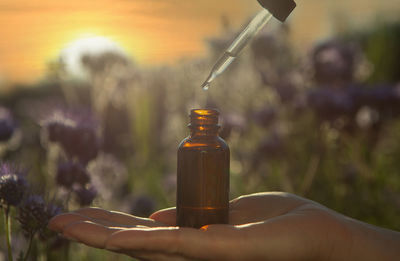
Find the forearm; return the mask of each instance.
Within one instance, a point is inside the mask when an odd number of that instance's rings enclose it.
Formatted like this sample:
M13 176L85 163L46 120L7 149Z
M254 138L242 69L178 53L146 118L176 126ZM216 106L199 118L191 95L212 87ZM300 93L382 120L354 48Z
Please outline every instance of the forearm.
M368 224L352 219L347 219L346 222L349 226L349 229L352 235L352 245L347 260L355 260L374 261L378 260L383 261L396 260L400 260L400 232L385 229Z

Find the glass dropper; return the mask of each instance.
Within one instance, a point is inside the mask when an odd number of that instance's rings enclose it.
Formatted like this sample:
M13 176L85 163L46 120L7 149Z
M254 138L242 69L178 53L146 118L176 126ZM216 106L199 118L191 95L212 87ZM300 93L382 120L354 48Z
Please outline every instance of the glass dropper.
M224 72L229 65L233 62L240 52L259 31L262 28L269 22L272 17L272 15L268 10L263 8L252 20L247 26L224 52L222 56L217 60L205 82L202 85L203 90L208 90L211 82L218 76Z

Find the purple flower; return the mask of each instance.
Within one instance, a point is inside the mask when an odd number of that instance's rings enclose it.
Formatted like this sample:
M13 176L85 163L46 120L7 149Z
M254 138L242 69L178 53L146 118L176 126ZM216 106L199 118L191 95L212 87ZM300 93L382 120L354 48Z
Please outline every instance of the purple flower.
M47 203L45 207L45 220L43 220L43 222L44 226L39 230L39 238L42 240L46 240L55 236L57 235L52 231L47 228L47 225L51 218L52 218L57 215L62 213L62 209L61 207L50 202L51 203Z
M13 206L17 206L21 201L28 186L28 185L25 179L19 171L7 164L2 164L0 168L0 205Z
M347 83L352 82L355 68L355 58L356 54L355 49L346 44L331 41L326 43L321 44L316 47L313 53L313 65L315 73L315 79L318 84L324 84Z
M298 91L295 84L290 81L286 80L283 80L273 85L274 88L280 99L282 103L291 103L296 97L298 93Z
M376 86L372 86L366 89L362 94L362 102L365 104L383 111L392 112L400 111L400 87L391 85L378 85Z
M90 181L90 177L86 169L82 164L74 162L67 162L59 164L56 176L56 182L57 184L66 188L72 188L73 184L78 184L82 186L86 185Z
M43 229L47 224L48 220L46 212L46 205L42 197L35 195L31 195L23 201L19 207L18 220L20 222L23 232L26 237L29 237L41 229Z
M153 199L146 195L139 195L133 203L131 210L131 213L136 216L144 217L148 217L150 214L154 212L155 208L155 202Z
M277 114L277 110L272 107L267 106L256 112L255 112L253 117L254 117L256 123L265 128L267 128L275 121Z
M257 150L257 155L263 156L271 158L277 158L282 157L285 153L286 148L285 147L285 142L280 134L274 132L269 136L265 138L261 141L259 146Z
M0 107L0 142L4 142L9 140L12 136L14 132L15 128L15 124L12 116L10 111L7 109L3 107Z
M85 111L69 110L56 110L44 121L43 125L46 129L48 133L48 137L49 141L59 143L69 157L78 159L81 162L85 164L97 156L100 146L100 141L96 131L98 126L91 114Z
M76 188L74 190L78 204L83 207L83 206L87 206L91 204L97 195L97 191L95 187L91 185L89 186L84 186L86 187L79 186Z
M334 90L325 88L325 89L314 90L308 94L308 104L313 108L315 112L321 119L328 120L334 120L342 116L351 116L354 114L358 107L355 101L354 96L351 91Z
M47 225L51 218L56 215L61 213L61 208L51 203L46 203L42 197L38 195L31 195L26 198L22 202L18 209L18 215L17 220L20 222L23 233L27 237L33 236L37 231L39 233L39 237L44 240L50 237L54 234L47 229Z

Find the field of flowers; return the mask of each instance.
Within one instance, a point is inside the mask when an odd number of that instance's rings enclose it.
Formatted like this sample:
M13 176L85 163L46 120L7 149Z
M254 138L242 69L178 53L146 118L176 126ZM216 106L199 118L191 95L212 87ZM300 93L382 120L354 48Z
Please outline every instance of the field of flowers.
M77 80L69 75L62 60L49 64L48 75L42 82L34 86L20 86L13 92L0 98L0 209L0 259L29 260L129 260L125 257L68 242L47 229L46 225L51 217L61 212L91 205L146 216L158 209L175 205L176 171L176 153L179 142L188 134L187 124L190 108L216 107L221 113L221 135L231 147L231 198L254 192L281 190L307 197L351 217L392 229L400 230L400 24L381 24L367 31L344 33L301 52L290 45L290 28L279 27L258 37L234 64L206 91L201 90L200 85L208 73L209 68L232 38L230 34L223 38L209 40L210 55L207 59L183 60L177 66L143 67L118 54L106 53L96 56L84 55L81 60L88 80Z

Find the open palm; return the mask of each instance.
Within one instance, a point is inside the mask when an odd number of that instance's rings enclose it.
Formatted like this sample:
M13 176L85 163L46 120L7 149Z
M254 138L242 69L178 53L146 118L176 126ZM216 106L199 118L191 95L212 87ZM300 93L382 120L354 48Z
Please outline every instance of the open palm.
M49 227L61 233L66 237L93 247L102 248L122 253L145 260L304 260L326 260L339 241L349 236L346 227L341 221L340 215L314 202L287 193L274 192L270 193L261 193L243 196L231 201L229 217L230 225L209 225L199 229L175 227L176 214L175 209L168 209L159 211L151 215L149 219L141 218L118 212L108 211L97 208L87 208L57 216L51 220Z

